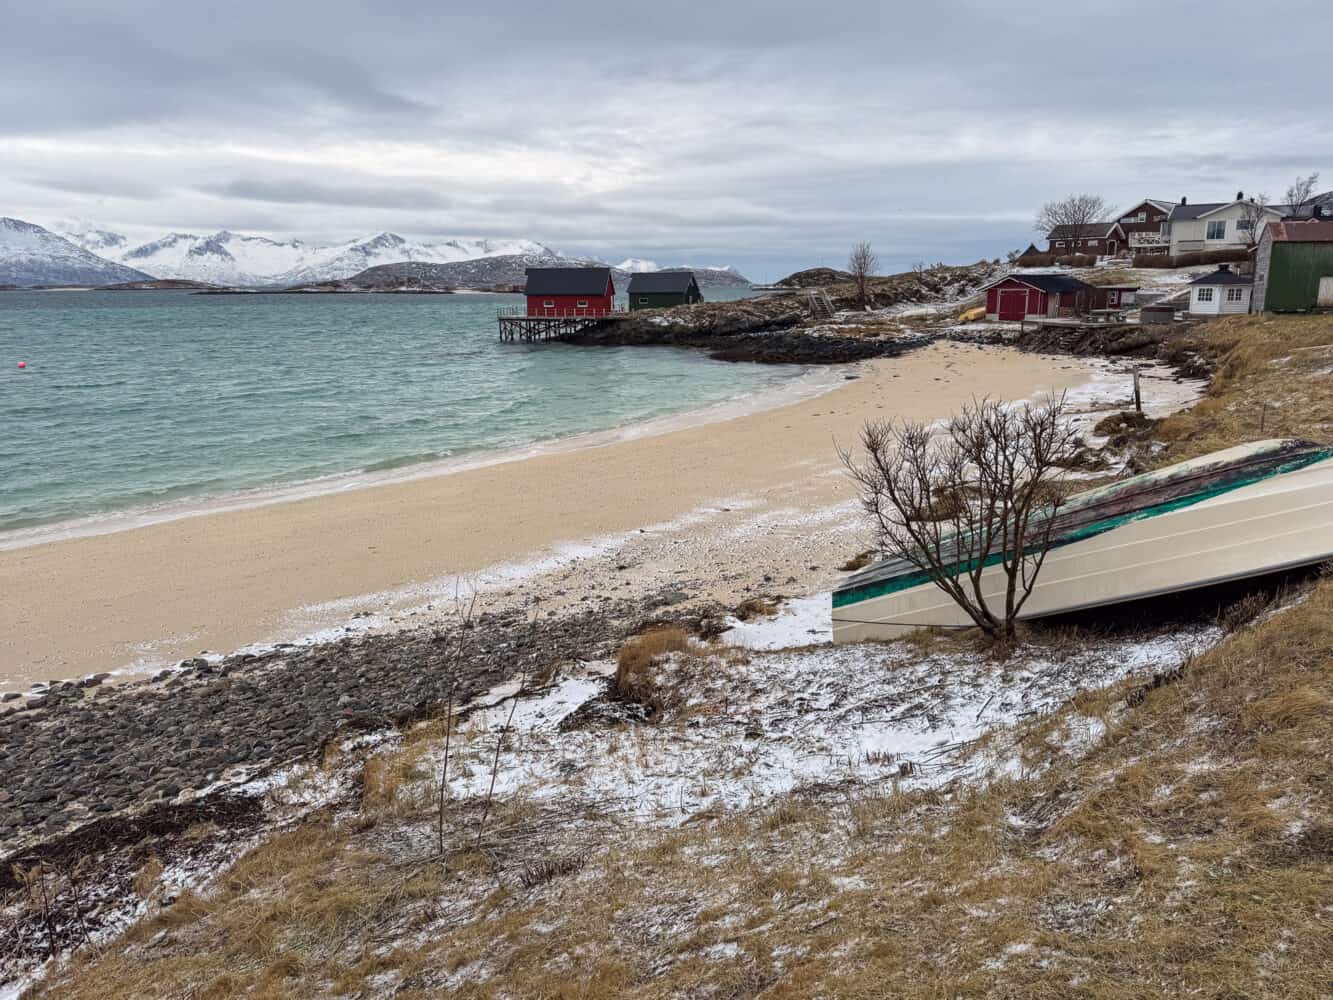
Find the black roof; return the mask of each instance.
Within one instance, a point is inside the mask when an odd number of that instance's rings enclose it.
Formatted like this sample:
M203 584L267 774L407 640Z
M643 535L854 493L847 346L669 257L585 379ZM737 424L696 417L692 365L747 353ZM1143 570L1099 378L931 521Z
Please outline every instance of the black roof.
M1186 221L1199 219L1202 215L1239 203L1236 201L1218 203L1176 204L1172 209L1168 217L1168 221ZM1283 214L1290 206L1275 204L1267 204L1265 208Z
M1080 226L1070 225L1059 225L1053 228L1048 235L1047 239L1088 238L1106 238L1119 223L1115 221L1093 221Z
M526 295L578 295L599 296L605 294L611 278L611 269L607 267L560 267L538 268L526 268Z
M1191 281L1190 285L1222 285L1253 284L1253 277L1249 275L1243 275L1224 267L1219 267L1216 271L1201 276Z
M1074 292L1093 289L1091 285L1078 279L1066 275L1050 274L1010 274L1005 280L1011 279L1022 282L1046 292Z
M628 294L651 293L687 293L691 286L695 284L695 278L692 271L660 271L652 272L635 273L631 275L628 288Z

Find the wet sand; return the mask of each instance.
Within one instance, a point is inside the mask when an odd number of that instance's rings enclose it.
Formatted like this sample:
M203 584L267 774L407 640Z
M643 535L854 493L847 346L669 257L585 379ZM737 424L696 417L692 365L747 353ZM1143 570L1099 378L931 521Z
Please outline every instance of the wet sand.
M957 344L938 344L903 357L866 362L846 369L859 376L817 397L716 422L428 477L0 551L0 690L120 668L150 669L191 656L337 628L356 615L419 623L427 602L447 602L457 578L476 579L497 598L511 599L525 574L567 580L583 549L605 555L595 540L652 533L659 553L621 580L582 580L559 597L570 603L594 587L634 592L634 572L713 588L720 600L748 574L727 572L769 558L763 530L744 534L739 522L796 538L805 557L820 518L801 529L802 515L839 510L843 528L826 537L846 549L854 493L840 472L834 442L851 444L866 418L938 419L978 395L1015 399L1087 383L1091 367L1084 361ZM707 534L710 545L688 544Z

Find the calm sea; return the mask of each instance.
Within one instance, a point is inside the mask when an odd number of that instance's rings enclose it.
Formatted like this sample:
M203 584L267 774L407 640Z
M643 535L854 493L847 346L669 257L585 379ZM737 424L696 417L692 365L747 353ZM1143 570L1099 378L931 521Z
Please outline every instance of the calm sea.
M664 348L594 348L500 344L493 321L497 306L521 301L517 296L204 296L178 292L0 292L0 532L120 511L148 509L243 491L405 466L621 426L762 390L798 373L795 368L717 363L693 352Z

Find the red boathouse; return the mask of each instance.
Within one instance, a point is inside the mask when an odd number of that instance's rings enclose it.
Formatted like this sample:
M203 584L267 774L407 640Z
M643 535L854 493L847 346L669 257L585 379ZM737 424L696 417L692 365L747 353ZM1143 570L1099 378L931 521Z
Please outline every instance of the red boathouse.
M1074 316L1084 314L1090 309L1099 308L1102 298L1095 287L1077 279L1065 275L1047 274L1009 275L986 289L986 316L987 320L1020 321L1028 318Z
M549 268L528 268L526 272L526 286L527 316L556 318L605 316L612 312L615 289L611 269L607 267L553 267Z

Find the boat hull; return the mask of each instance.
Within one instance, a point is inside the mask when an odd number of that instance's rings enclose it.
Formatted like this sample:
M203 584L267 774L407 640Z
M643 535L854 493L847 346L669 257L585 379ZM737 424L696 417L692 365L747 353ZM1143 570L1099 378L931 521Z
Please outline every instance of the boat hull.
M1065 544L1050 551L1020 618L1032 619L1194 589L1313 564L1333 557L1333 459L1325 459L1182 507L1132 520L1093 536ZM925 583L877 594L872 586L834 596L833 641L847 642L898 637L924 627L963 627L973 624L966 614L935 584ZM990 608L1002 608L1006 580L999 564L982 571L982 589Z

